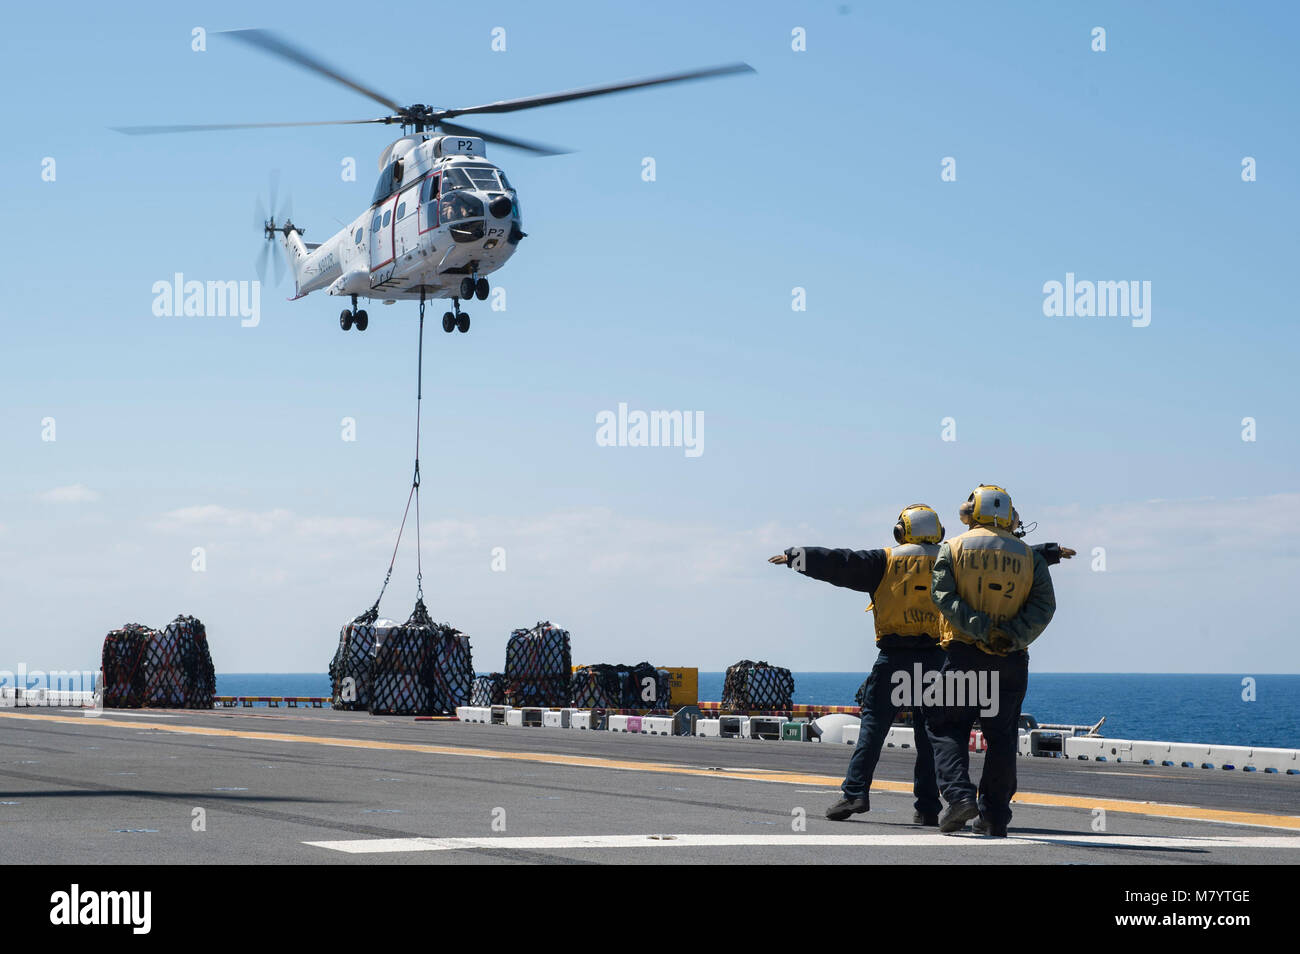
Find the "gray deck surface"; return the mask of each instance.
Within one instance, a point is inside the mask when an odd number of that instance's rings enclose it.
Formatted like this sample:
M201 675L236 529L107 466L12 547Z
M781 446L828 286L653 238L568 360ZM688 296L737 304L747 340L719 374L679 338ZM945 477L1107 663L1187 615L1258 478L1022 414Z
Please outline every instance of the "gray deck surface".
M1009 840L985 838L967 832L949 836L911 825L911 794L872 790L872 812L838 824L823 818L850 755L850 745L651 737L565 729L509 728L308 709L108 712L92 719L73 709L0 710L0 838L7 863L372 864L445 863L969 863L1171 864L1300 863L1300 776L1025 758L1018 760L1020 794L1055 804L1017 804ZM876 782L910 784L912 757L909 751L885 750ZM1185 812L1142 803L1192 806L1191 818L1158 817ZM785 780L768 781L734 776L785 772ZM1095 807L1106 807L1104 831L1094 831ZM202 809L207 830L193 831L194 809ZM806 812L806 831L792 830L798 808ZM387 744L440 747L448 752L382 747ZM977 778L983 759L975 755L971 769ZM626 836L593 844L592 836Z

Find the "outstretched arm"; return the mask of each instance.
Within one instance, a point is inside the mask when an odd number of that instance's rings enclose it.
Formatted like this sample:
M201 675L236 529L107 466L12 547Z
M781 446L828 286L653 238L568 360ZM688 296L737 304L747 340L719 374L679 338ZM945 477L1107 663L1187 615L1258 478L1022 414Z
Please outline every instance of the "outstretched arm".
M1073 558L1077 551L1061 546L1055 542L1033 545L1031 549L1041 555L1049 566L1058 564L1061 560Z
M879 585L884 573L886 558L884 549L866 550L831 549L816 547L793 547L780 554L769 559L770 563L788 566L810 577L861 592L873 592Z

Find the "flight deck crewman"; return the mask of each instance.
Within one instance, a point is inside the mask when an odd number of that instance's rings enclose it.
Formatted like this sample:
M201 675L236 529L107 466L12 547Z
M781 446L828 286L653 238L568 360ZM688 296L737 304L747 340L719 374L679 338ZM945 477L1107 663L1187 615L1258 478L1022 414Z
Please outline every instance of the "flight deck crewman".
M839 821L869 810L869 790L884 740L901 707L896 700L896 674L903 673L909 686L919 669L922 674L938 670L945 660L938 644L940 619L930 595L931 577L944 530L934 509L919 503L903 509L892 532L899 546L861 551L797 546L769 559L772 564L787 565L811 577L872 595L878 656L865 685L859 737L842 786L843 798L826 810L826 818ZM913 706L916 748L913 824L936 825L941 806L933 755L922 708Z
M1018 725L1027 683L1029 645L1046 629L1057 607L1047 559L1013 534L1019 520L1004 488L982 484L972 493L960 514L971 529L940 546L933 571L932 598L940 613L940 644L948 654L942 672L945 687L958 683L948 673L974 674L976 684L991 688L991 714L981 713L979 703L959 705L949 697L943 706L926 708L927 727L935 758L938 782L947 806L940 818L940 831L956 831L977 814L976 832L1005 838L1011 817L1010 803L1017 786ZM969 775L969 737L978 716L988 748L978 792Z

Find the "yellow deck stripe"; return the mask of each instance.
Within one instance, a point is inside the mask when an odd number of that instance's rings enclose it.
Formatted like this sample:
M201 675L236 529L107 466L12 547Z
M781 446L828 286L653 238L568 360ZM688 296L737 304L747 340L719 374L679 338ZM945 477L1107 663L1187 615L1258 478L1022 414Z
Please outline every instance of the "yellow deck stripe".
M757 769L712 769L668 763L542 753L499 751L475 748L230 729L199 726L128 722L101 717L37 715L5 710L0 717L63 723L90 727L103 726L142 729L192 735L376 750L401 751L475 758L509 760L574 767L584 767L838 788L841 777ZM1174 804L1043 793L1021 792L1012 799L1016 804L1089 810L1100 808L1113 812L1167 818L1300 830L1300 816L1247 812ZM872 790L910 793L913 786L904 782L874 781Z

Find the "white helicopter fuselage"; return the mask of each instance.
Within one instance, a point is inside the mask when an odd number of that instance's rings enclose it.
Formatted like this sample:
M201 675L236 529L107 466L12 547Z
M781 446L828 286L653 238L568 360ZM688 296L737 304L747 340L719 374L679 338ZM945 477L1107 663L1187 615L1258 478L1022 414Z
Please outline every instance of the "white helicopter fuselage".
M295 299L323 289L330 295L379 300L462 297L462 280L484 277L500 268L513 254L522 236L518 198L501 170L486 161L484 140L419 132L394 141L379 155L380 178L370 208L322 244L306 244L300 231L291 226L278 230L284 253L296 279Z

